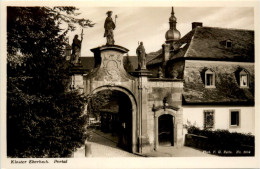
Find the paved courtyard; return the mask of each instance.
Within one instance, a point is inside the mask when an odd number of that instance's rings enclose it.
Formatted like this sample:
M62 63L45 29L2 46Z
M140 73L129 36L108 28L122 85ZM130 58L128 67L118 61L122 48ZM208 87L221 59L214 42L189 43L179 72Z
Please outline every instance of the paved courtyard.
M130 153L118 147L117 146L117 138L116 136L112 136L111 133L104 133L98 130L93 130L92 133L92 137L88 143L90 144L91 148L91 156L89 157L140 157L140 156ZM85 147L83 146L74 153L74 157L76 158L80 158L85 157Z
M88 157L214 157L213 155L207 154L199 150L185 146L178 148L170 146L160 146L157 151L152 152L142 155L142 156L131 153L128 152L118 147L117 146L117 137L112 135L111 133L104 133L98 130L93 130L92 133L92 137L88 142L91 148L91 155ZM80 148L74 153L74 158L84 158L85 156L85 148L84 146Z

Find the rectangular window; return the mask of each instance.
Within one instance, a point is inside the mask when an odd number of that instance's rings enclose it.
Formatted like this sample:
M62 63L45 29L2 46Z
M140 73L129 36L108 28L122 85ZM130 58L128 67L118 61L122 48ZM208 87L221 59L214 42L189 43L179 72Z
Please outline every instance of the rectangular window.
M240 124L240 111L238 110L231 110L230 113L230 126L239 126Z
M215 88L215 72L211 69L207 69L206 67L207 70L205 72L205 78L204 83L205 81L205 87L208 88Z
M240 86L246 87L247 85L248 87L248 76L246 74L242 74L241 76L240 74Z
M213 86L214 85L213 82L213 74L206 74L206 85L209 86Z
M226 44L227 49L228 48L232 47L232 42L231 41L227 41Z
M214 110L205 110L204 113L204 128L213 128L214 126Z

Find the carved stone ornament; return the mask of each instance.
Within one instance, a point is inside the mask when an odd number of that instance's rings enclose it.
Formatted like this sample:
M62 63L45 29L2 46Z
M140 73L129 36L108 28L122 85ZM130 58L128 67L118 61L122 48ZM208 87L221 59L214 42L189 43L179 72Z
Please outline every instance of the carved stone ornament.
M118 58L120 57L112 54L110 55L105 57L104 60L103 65L104 63L104 69L106 74L105 79L105 81L113 82L120 81L120 74L119 65L121 64L121 60Z

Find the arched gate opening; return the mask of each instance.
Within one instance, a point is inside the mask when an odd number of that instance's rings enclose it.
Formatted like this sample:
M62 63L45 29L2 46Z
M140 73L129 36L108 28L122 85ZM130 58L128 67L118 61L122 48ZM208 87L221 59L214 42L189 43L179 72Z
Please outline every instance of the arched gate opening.
M103 93L109 93L106 103L102 105L99 109L99 115L100 123L99 130L107 135L109 135L117 145L119 147L130 152L136 152L136 120L132 120L136 118L136 103L131 93L124 89L117 87L113 87L109 88L105 87L101 87L94 90L95 95L99 96Z
M117 141L118 146L129 151L131 150L131 140L132 118L131 116L132 112L131 107L131 102L126 94L123 93L119 91L113 90L115 91L111 91L111 94L109 100L105 105L100 108L101 130L101 131L105 133L109 133L116 138L116 143ZM101 93L106 91L101 91L97 94Z

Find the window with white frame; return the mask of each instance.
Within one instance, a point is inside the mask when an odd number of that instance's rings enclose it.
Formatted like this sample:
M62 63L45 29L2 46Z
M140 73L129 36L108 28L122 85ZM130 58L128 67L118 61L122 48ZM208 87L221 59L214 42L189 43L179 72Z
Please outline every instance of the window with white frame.
M240 125L240 110L230 110L230 127L239 127Z
M215 87L215 72L213 70L209 69L205 72L205 87L209 88L214 87Z
M204 110L204 128L214 128L214 122L215 124L214 115L214 110Z
M240 87L248 87L249 85L249 73L247 71L243 70L239 73L240 83Z

